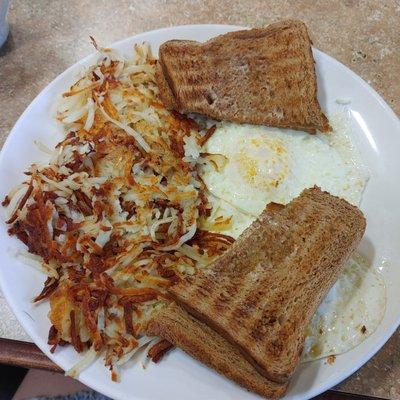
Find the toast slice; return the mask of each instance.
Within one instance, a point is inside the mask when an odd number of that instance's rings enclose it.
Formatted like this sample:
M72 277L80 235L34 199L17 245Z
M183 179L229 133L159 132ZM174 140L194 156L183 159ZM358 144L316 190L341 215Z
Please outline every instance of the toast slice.
M331 130L328 120L322 111L317 99L317 83L310 39L305 24L297 20L287 20L272 24L264 28L231 32L202 43L184 40L171 40L162 44L159 50L159 59L156 76L161 98L166 107L183 113L194 112L216 119L242 123L261 124L307 131L314 134L317 130L324 132Z
M280 384L270 381L258 373L255 369L242 355L235 346L231 344L205 324L196 319L175 303L171 304L157 313L150 321L147 327L146 334L150 336L157 336L167 340L183 350L191 356L242 386L249 390L259 394L268 399L274 399L283 396L287 388L287 384Z
M301 195L282 208L271 211L267 208L261 215L240 237L233 245L208 268L184 279L170 289L171 296L190 313L211 327L240 349L242 353L262 375L275 382L287 382L298 364L303 349L306 330L310 320L324 296L338 278L344 264L359 242L364 232L366 223L360 209L315 187L303 191Z

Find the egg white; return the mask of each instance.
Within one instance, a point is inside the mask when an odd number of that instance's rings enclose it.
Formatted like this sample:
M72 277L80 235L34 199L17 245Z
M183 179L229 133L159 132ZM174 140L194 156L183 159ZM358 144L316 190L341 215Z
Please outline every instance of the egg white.
M320 305L313 317L307 331L307 336L301 361L308 361L324 357L343 353L353 348L362 342L377 329L384 315L386 304L386 290L384 281L380 273L359 254L355 253L347 263L340 277Z
M211 167L204 168L202 178L211 193L243 211L254 216L259 215L267 203L272 202L286 204L301 193L303 189L317 185L330 193L346 199L351 203L358 205L369 174L359 161L359 157L346 135L336 130L330 134L313 135L303 132L258 126L221 123L213 135L206 143L203 150L208 153L221 154L226 157L227 163L224 168L218 171Z
M201 174L208 190L208 197L213 207L211 216L204 222L205 228L223 233L236 238L255 220L269 202L286 204L300 194L302 190L315 185L356 205L361 202L362 194L369 177L368 170L362 163L359 155L352 143L346 118L342 115L338 115L330 121L333 128L333 133L312 135L302 132L258 126L221 123L211 138L206 143L202 151L213 154L222 154L226 159L225 167L217 169L211 166L205 166ZM380 274L359 255L355 253L348 262L342 274L319 307L308 328L304 351L302 358L303 362L345 352L359 344L375 330L383 318L386 301L386 293L384 281Z

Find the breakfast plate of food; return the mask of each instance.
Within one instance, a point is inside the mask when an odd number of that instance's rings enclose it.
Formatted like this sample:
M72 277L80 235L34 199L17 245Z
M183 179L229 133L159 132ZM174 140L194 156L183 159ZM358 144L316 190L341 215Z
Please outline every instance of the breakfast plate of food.
M43 90L19 118L0 154L0 194L2 198L2 221L0 231L0 286L11 308L33 341L63 370L99 392L116 399L200 399L267 398L308 399L336 385L368 361L392 335L400 323L399 270L400 247L400 190L396 172L400 170L400 122L391 109L368 84L333 58L312 47L307 27L299 20L285 20L257 29L225 25L191 25L167 28L134 36L104 48L91 37L96 53L70 67Z

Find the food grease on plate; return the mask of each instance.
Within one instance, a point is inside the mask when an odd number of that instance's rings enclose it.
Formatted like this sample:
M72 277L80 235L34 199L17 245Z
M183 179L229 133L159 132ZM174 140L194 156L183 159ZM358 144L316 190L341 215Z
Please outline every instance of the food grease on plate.
M328 356L341 354L353 348L362 342L377 329L384 315L386 303L386 289L384 280L380 273L362 255L355 253L350 259L340 277L325 298L314 315L308 329L302 361L308 361Z

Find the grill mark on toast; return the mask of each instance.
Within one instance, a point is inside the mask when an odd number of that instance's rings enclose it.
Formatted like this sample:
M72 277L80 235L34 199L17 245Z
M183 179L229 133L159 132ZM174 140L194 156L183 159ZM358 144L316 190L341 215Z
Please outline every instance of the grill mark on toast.
M265 124L286 128L299 129L313 133L317 130L326 131L331 130L327 119L322 112L317 99L317 88L314 64L309 37L305 25L299 21L290 20L274 24L266 28L229 33L213 39L203 44L189 41L168 41L160 47L160 59L163 65L167 80L176 100L178 112L196 112L218 120L227 120L240 123ZM272 93L261 89L263 81L276 80ZM278 106L283 113L273 113ZM171 103L166 92L166 104ZM163 91L161 87L160 95L163 100Z
M186 279L171 288L171 294L178 296L184 296L187 303L190 298L201 298L210 300L213 293L220 292L222 287L228 294L231 298L237 291L235 287L240 281L245 279L245 275L252 270L249 266L248 271L236 260L241 258L241 254L235 251L236 243L231 246L232 250L232 256L230 253L226 253L220 257L218 261L211 266L205 271L201 271L195 276L196 284L192 285L190 281ZM235 280L230 284L225 277L230 277L235 273ZM243 232L242 237L246 235L246 232ZM230 270L230 274L226 273ZM211 269L212 273L209 272Z
M293 258L297 257L295 252L289 250L289 256L285 256L278 260L275 259L269 270L260 275L257 285L253 289L245 300L245 304L249 302L255 304L259 304L259 311L257 315L257 308L252 316L252 320L245 321L245 327L253 332L255 323L250 324L262 314L265 307L268 302L273 302L275 292L274 285L279 286L271 279L274 274L274 264L284 263L288 264L292 263ZM234 318L240 316L242 304L239 302L235 302L236 307L228 317L229 318ZM305 214L303 214L296 226L297 229L293 236L298 235L299 230L298 228L303 222L305 218ZM266 298L264 295L265 293L265 287L268 287L270 292L271 297ZM296 243L292 243L288 246L292 249L296 246ZM281 251L280 254L284 255L288 251ZM280 289L277 286L276 289Z
M251 290L243 303L235 302L237 306L230 315L226 317L226 321L231 321L241 317L243 311L241 308L249 303L253 305L253 313L251 318L244 319L240 330L244 332L243 336L237 335L245 339L240 344L241 348L247 343L257 342L263 339L265 333L263 328L270 328L279 323L279 315L278 311L282 308L281 306L275 309L267 308L268 303L283 305L289 296L286 292L284 298L279 291L279 287L283 282L278 281L275 285L277 290L271 289L272 282L276 282L274 270L274 265L270 270L261 275L258 284ZM293 259L298 257L297 253L289 250L289 257L285 256L282 260L275 260L275 264L281 262L285 264L293 264ZM307 214L303 214L298 222L296 220L296 232L291 236L298 236L300 228ZM292 242L288 247L293 248L298 244ZM265 287L269 288L268 296L265 296ZM290 274L286 278L290 280ZM229 329L234 328L230 324ZM286 253L286 250L281 253Z
M346 202L314 188L305 191L271 219L263 219L263 215L239 238L225 254L209 268L213 271L201 276L201 285L208 285L208 280L217 279L200 302L196 292L197 288L178 287L175 293L176 299L195 316L210 325L218 332L240 348L244 355L262 374L270 379L280 382L286 381L291 375L298 362L303 346L305 328L322 297L337 278L341 270L344 260L354 248L362 236L365 228L365 221L360 211ZM255 273L259 276L258 284L252 284L249 279L249 271L264 257L271 259L272 267ZM238 295L231 303L226 299L215 306L216 296L232 285ZM249 319L245 308L248 304L258 306ZM245 272L240 273L236 274L242 265ZM189 297L185 295L185 289L192 293ZM275 283L276 289L271 287L271 282ZM269 232L264 239L263 231ZM253 253L247 250L253 246ZM192 279L195 286L197 277ZM285 325L280 329L279 324Z
M259 351L257 344L263 339L268 329L268 334L276 337L272 341L277 343L282 341L282 330L288 327L284 325L293 323L293 321L288 321L284 319L285 305L288 306L288 302L299 295L298 291L301 287L297 286L298 290L294 289L289 293L287 292L282 295L279 291L273 292L271 302L279 306L268 310L266 306L269 301L266 299L260 304L259 311L254 317L254 323L246 330L250 333L246 341L251 340L253 352ZM297 266L301 261L308 249L302 248L300 252L295 252L285 259L285 264ZM261 349L272 358L276 359L282 355L277 351L282 351L285 347L276 345L269 348ZM311 234L311 242L320 235L323 228L320 224ZM290 280L289 287L293 287L293 278L289 273L285 276L288 284ZM277 285L285 285L285 280L280 280ZM276 299L276 293L281 294L281 298ZM260 291L263 285L260 285ZM283 267L286 271L288 268ZM274 277L270 278L275 281Z

